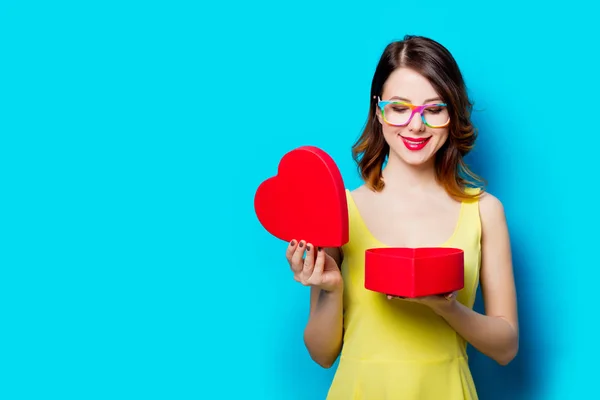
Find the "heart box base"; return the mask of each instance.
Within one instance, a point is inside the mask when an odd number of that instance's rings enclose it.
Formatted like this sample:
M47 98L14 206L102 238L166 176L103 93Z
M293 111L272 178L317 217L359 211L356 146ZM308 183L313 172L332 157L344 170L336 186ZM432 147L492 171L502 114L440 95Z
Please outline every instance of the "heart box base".
M412 298L433 295L445 294L462 289L464 285L464 253L461 249L438 247L431 247L427 248L376 248L365 250L365 289L389 295Z

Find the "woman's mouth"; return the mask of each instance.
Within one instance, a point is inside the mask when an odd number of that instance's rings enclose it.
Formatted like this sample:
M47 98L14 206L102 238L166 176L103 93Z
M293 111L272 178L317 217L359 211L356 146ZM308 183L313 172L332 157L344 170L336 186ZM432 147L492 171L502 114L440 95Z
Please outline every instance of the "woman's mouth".
M417 151L423 149L431 138L431 136L426 138L414 138L401 136L403 142L408 149L412 151Z

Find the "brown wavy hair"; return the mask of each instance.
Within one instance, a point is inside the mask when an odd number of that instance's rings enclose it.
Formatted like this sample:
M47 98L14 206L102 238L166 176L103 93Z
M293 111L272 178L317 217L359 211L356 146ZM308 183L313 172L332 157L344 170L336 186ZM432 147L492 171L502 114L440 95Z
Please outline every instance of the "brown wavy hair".
M449 51L439 43L427 37L406 35L402 41L396 41L387 45L379 61L372 79L369 114L362 133L352 148L352 155L358 166L359 172L365 182L372 190L379 191L383 190L382 167L389 154L389 147L384 138L381 126L377 118L377 97L382 95L384 85L391 73L398 68L405 67L415 70L428 79L438 94L448 106L450 119L448 139L435 155L435 166L436 178L443 186L449 195L457 199L470 199L478 197L483 192L484 180L471 171L464 161L464 157L473 149L477 136L477 131L470 119L472 104L468 97L465 83L458 65ZM480 189L473 194L465 192L467 187L476 187Z

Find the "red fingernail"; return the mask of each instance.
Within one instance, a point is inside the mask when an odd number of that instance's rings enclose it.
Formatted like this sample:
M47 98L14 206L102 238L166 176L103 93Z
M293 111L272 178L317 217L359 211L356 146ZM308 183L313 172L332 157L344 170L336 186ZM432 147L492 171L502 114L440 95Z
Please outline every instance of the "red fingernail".
M308 245L306 249L308 250L306 251L308 251L312 250L311 249L310 245L309 247Z
M299 247L303 247L304 244L301 242L299 245Z

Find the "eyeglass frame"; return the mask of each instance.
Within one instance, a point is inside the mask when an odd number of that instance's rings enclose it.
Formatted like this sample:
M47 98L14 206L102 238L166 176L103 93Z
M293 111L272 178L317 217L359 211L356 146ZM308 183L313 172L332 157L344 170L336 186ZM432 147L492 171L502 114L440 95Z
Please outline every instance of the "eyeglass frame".
M431 107L447 107L447 103L430 103L418 106L407 102L402 101L388 100L383 100L377 95L377 104L380 109L383 119L388 125L398 127L404 127L408 125L412 120L412 119L417 112L421 117L422 122L427 126L431 128L442 128L447 126L450 121L450 116L448 119L443 125L432 125L427 122L424 117L423 112L426 108ZM402 124L393 124L388 121L385 116L384 108L389 104L400 104L407 107L411 109L411 114L406 123Z

